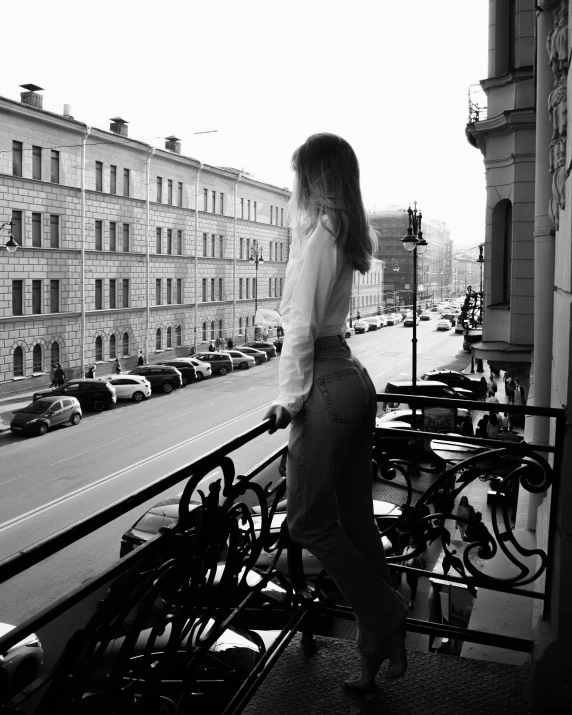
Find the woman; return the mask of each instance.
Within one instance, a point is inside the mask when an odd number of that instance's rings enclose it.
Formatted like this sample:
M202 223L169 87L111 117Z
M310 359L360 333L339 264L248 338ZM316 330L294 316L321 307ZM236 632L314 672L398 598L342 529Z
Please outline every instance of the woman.
M406 581L410 588L410 593L409 608L413 608L417 593L419 579L420 575L406 571ZM405 561L403 565L410 567L420 569L425 569L426 567L424 552L416 556ZM408 546L404 549L403 554L405 556L417 550L418 546L413 536L410 536Z
M500 429L500 423L498 417L496 413L491 413L489 419L488 424L486 430L486 434L487 438L492 439L497 439Z
M469 523L471 523L474 518L475 514L474 508L469 504L467 496L462 496L456 511L456 516L466 519L467 521L456 520L456 525L460 532L462 540L464 538L466 529Z
M122 372L122 367L119 358L116 358L114 366L114 370L115 374L121 374Z
M289 209L294 236L280 312L285 334L279 371L279 396L264 417L273 421L270 432L285 428L292 420L287 459L287 519L292 540L311 551L320 560L356 614L361 662L361 676L345 683L348 688L370 691L375 685L375 676L384 660L389 659L388 678L400 677L406 671L407 661L404 643L407 606L393 588L378 528L373 518L371 461L377 403L375 389L365 368L351 353L344 338L354 271L368 272L377 240L368 223L361 195L358 160L348 143L334 134L311 135L293 154L294 186Z

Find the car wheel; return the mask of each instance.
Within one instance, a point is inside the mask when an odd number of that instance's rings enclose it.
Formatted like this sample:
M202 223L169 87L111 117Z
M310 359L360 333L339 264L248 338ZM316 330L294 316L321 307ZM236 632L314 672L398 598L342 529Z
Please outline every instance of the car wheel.
M71 419L70 421L72 425L76 426L80 423L81 419L81 417L80 413L77 413L77 412L73 414Z
M248 366L247 362L243 361L239 364L239 368L242 369L247 369L248 367Z
M163 392L167 394L171 393L173 389L173 385L171 383L167 382L163 384Z
M197 372L197 381L200 381L204 379L204 374L203 376L202 372Z
M261 364L261 359L257 357L255 357L255 365L257 365L257 366Z
M42 436L46 434L48 430L48 426L44 423L41 423L39 427L38 428L38 433L41 437Z
M137 391L133 393L132 397L133 401L138 402L142 402L145 398L145 397L144 393L140 391Z
M219 374L223 376L227 374L227 369L226 367L222 367L220 368L219 369Z
M104 401L100 399L96 399L93 404L93 409L98 412L104 411L105 407Z

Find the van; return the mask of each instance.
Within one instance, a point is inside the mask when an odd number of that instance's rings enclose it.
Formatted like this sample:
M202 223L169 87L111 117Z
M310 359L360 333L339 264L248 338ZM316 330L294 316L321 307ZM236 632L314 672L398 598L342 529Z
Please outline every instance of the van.
M464 399L467 397L462 392L450 387L441 381L419 380L416 383L416 396L456 399ZM413 391L413 384L411 380L405 381L391 381L386 384L385 393L393 393L407 395L412 395ZM399 409L410 409L409 404L405 402L382 402L382 409L385 411L391 411Z

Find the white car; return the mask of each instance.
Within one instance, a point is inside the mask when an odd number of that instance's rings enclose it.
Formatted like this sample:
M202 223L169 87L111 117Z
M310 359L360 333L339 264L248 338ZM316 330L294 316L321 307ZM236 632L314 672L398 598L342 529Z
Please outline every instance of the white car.
M268 357L266 352L247 346L241 346L240 352L252 357L254 360L256 365L259 365L264 362L268 362Z
M7 677L6 685L11 693L18 693L40 675L43 663L43 650L37 636L32 633L5 652L0 654L0 670L4 671ZM7 635L15 626L0 622L0 636Z
M451 322L447 319L441 318L437 323L436 329L439 330L445 330L449 331L452 327L452 326Z
M369 330L369 325L365 319L359 319L354 322L353 326L355 334L364 333Z
M220 351L224 354L229 355L231 359L233 364L233 368L247 369L256 365L255 358L240 351L232 349L233 350Z
M368 330L376 330L382 328L384 324L379 316L375 316L364 319L368 326Z
M210 364L192 357L185 358L177 358L178 361L186 362L195 367L196 373L196 377L197 381L201 381L205 378L212 376L212 368Z
M98 379L106 382L114 387L116 392L116 396L118 400L131 400L136 402L140 402L151 396L151 384L144 376L134 375L124 375L122 374L109 377L102 377Z

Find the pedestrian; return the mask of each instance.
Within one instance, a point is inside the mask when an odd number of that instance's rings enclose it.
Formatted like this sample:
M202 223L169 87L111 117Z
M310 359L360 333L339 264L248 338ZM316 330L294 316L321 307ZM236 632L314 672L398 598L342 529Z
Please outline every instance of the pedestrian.
M220 347L222 351L225 351L227 349L227 345L225 337L221 338L221 345Z
M138 366L143 366L144 364L144 357L143 352L141 349L138 359Z
M227 349L230 350L233 348L233 343L232 338L228 338L227 343Z
M377 241L369 225L361 195L358 160L348 142L333 134L319 134L311 136L293 155L294 185L290 204L294 237L280 312L286 332L279 369L279 395L264 417L270 421L270 434L291 424L288 446L287 475L287 521L291 539L317 557L356 614L361 673L358 678L345 682L347 688L365 691L375 688L375 676L384 660L389 659L387 675L391 679L402 676L408 666L404 643L407 605L393 587L379 531L373 516L371 463L377 403L375 387L360 361L353 356L342 333L349 310L353 272L367 273Z
M492 371L489 383L489 392L496 394L496 393L498 389L498 385L493 374L492 375Z
M410 589L409 608L413 608L417 593L418 584L420 576L414 573L406 572L406 580ZM423 552L410 559L406 560L403 565L419 569L426 569L426 564L424 554L425 548ZM418 545L413 536L410 536L408 545L403 552L403 556L412 553L418 549Z
M467 415L462 422L461 427L460 433L464 436L470 436L470 437L474 436L474 430L471 416Z
M193 346L192 345L189 351L189 356L193 357L196 353L195 347Z
M51 382L50 387L53 388L56 386L56 375L57 363L52 363L51 368L50 374L50 378Z
M209 343L208 350L209 352L213 352L215 351L215 347L212 342Z
M119 358L116 358L114 365L114 370L115 374L121 374L122 370L122 367Z
M462 539L464 540L465 532L468 525L474 518L475 514L475 510L469 503L467 496L462 496L455 512L456 516L462 518L456 520L456 526L459 530Z
M479 383L477 390L477 396L480 401L485 401L488 394L488 384L486 378L482 376Z
M504 412L499 418L501 427L501 431L506 432L512 431L512 426L510 418L507 412Z
M489 419L486 431L487 438L492 439L497 439L499 434L500 426L500 422L496 413L491 413Z
M486 437L486 433L489 419L489 415L485 414L481 418L477 423L477 427L475 432L475 436L483 438Z
M491 537L487 527L482 521L482 512L475 512L473 520L467 527L463 541L470 542L480 541L489 544Z
M507 399L508 404L514 404L515 386L515 381L513 377L508 377L505 381L505 392Z
M220 349L221 343L220 337L217 336L216 340L215 341L215 346L217 353Z
M487 403L491 403L498 404L499 400L495 393L491 391L489 391L488 395L489 395L486 401Z
M65 371L63 369L60 363L58 363L55 372L55 381L56 387L60 387L65 383L66 379Z
M85 377L88 379L94 379L95 377L96 365L94 364L89 367L89 368L86 373Z

